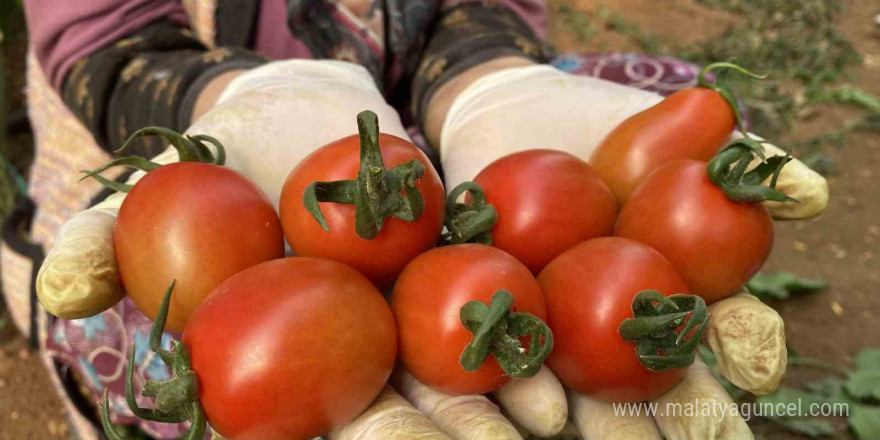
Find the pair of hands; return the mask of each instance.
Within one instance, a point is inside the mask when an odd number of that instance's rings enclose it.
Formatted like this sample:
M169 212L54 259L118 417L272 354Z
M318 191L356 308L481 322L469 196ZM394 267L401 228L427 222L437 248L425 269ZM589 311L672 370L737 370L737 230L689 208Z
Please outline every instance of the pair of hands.
M429 108L428 136L439 142L447 189L472 178L496 158L535 147L564 150L586 160L602 138L624 119L661 101L661 96L592 78L567 75L548 66L516 66L517 62L497 65L507 69L471 80L454 83L440 90ZM679 414L615 414L612 405L566 391L548 368L544 368L537 377L515 381L494 393L506 416L484 396L448 396L419 384L410 374L398 370L391 384L368 410L348 426L330 434L330 440L385 438L519 439L530 434L546 437L559 433L571 415L575 423L571 429L592 440L660 438L661 431L669 439L753 438L741 416L736 414L690 417ZM225 87L215 105L188 130L188 134L208 134L219 139L227 149L227 165L255 181L276 205L288 171L305 156L326 143L354 133L356 113L369 108L378 114L382 132L409 138L397 113L386 103L368 73L360 67L337 61L297 61L276 62L240 75ZM91 209L79 213L63 227L36 280L41 303L53 314L69 318L91 316L113 305L124 296L113 251L113 224L124 194L119 193ZM785 369L786 356L783 323L778 314L749 295L740 295L714 304L705 340L718 359L720 370L732 383L756 394L773 393ZM661 404L690 402L732 404L731 398L698 360L682 383L656 401ZM799 199L822 196L809 193L808 179L822 178L796 161L783 169L777 186ZM808 216L803 203L769 206L776 217ZM177 159L171 149L153 160L163 164ZM138 172L129 183L142 177Z

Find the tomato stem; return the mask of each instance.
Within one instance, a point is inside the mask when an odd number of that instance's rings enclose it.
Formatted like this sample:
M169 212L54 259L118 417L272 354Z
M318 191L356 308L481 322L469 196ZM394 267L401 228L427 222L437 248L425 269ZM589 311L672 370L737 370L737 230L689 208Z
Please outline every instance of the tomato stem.
M307 187L303 195L303 205L326 232L330 230L318 203L325 202L351 204L355 205L355 228L359 237L366 239L371 239L378 235L387 218L392 217L409 222L419 219L424 209L424 200L414 183L425 174L424 164L415 159L389 169L385 168L379 143L379 130L377 114L368 110L357 114L358 129L360 138L360 166L357 179L326 182L314 182Z
M646 290L638 293L632 303L633 318L629 318L623 321L618 330L624 340L635 342L638 359L650 371L659 372L675 368L685 368L693 363L698 345L709 316L705 301L697 295L674 295L667 297L654 290Z
M487 202L483 189L477 184L473 182L464 182L454 188L447 198L445 224L448 231L444 236L442 241L446 244L476 243L489 245L493 243L491 232L497 223L498 218L497 211L492 205ZM459 198L464 192L469 192L471 197L471 204L457 202Z
M553 348L553 335L549 327L539 318L529 313L511 312L513 297L510 292L502 289L494 293L489 305L479 301L472 301L464 305L460 311L460 318L463 326L475 336L465 348L460 359L460 363L465 371L476 371L491 353L505 373L513 377L524 378L531 377L538 373L542 364ZM525 336L531 336L530 348L525 351L519 339Z
M737 202L755 203L764 201L791 202L800 202L775 188L781 170L792 158L790 154L774 156L766 159L760 142L751 138L738 138L727 144L707 165L707 173L711 181L722 190L727 198ZM751 170L747 171L749 166L757 158L761 162ZM761 184L770 177L768 187Z
M769 76L766 74L761 75L752 72L738 65L728 62L718 62L707 65L699 73L697 79L697 86L715 91L724 98L730 107L735 119L737 128L744 136L748 137L748 134L744 127L739 106L732 92L727 88L718 84L717 81L711 82L707 79L707 75L713 71L719 69L730 69L747 76L756 79L765 79Z
M165 138L178 152L180 162L197 162L210 163L223 166L226 158L225 149L217 139L207 135L183 135L172 130L160 127L145 127L132 134L114 154L123 153L137 138L149 136L159 136ZM161 165L140 156L126 156L115 159L100 167L93 170L80 170L84 175L80 180L92 178L111 190L122 192L127 192L131 190L132 186L105 178L99 174L112 167L122 166L142 171L149 172L161 166ZM214 145L217 151L215 156L204 142Z
M150 333L149 343L151 350L159 356L172 370L172 378L166 381L158 382L150 380L145 385L141 395L155 398L155 409L140 408L134 393L133 380L135 360L135 346L131 348L125 383L125 393L128 406L136 417L146 420L165 423L181 423L191 419L191 426L182 440L202 440L206 433L206 416L199 400L198 381L192 369L188 348L182 342L171 340L173 351L164 350L161 346L161 339L167 318L171 295L175 284L173 280L166 292ZM109 420L109 401L107 391L105 390L102 410L104 431L111 440L122 440Z

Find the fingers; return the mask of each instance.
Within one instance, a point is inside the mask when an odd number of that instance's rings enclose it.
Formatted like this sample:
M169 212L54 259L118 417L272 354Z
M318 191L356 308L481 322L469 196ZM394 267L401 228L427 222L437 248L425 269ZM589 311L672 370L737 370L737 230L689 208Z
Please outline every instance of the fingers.
M418 381L413 375L401 368L396 371L392 377L392 386L417 409L430 418L432 422L453 439L460 440L480 439L484 440L523 440L521 436L514 427L500 412L497 406L482 395L473 395L455 396L436 391Z
M124 297L125 293L120 281L113 243L113 232L118 211L125 197L125 193L115 193L97 205L75 215L62 226L52 248L47 254L37 275L36 284L37 299L50 314L67 319L76 319L94 316L111 307ZM170 148L151 160L164 165L176 161L176 150ZM128 184L135 184L145 173L136 171L128 180Z
M272 63L245 73L233 80L218 100L218 104L188 129L189 134L209 134L223 143L227 152L227 166L242 173L263 189L276 207L282 187L289 173L303 158L325 144L357 133L356 115L365 109L377 113L381 132L409 139L397 112L385 100L367 71L360 66L338 61L293 60Z
M528 149L547 148L566 151L586 160L603 137L627 117L662 100L659 95L594 78L571 75L541 64L541 66L513 68L485 76L463 91L454 101L447 115L442 131L440 153L446 176L447 188L452 188L463 181L472 179L479 171L493 161L503 156Z
M740 294L720 301L710 306L710 316L704 338L706 343L716 356L718 368L722 375L735 385L756 395L772 394L778 387L787 365L787 351L783 320L777 312L750 294Z
M66 319L79 319L93 316L111 307L125 296L119 277L113 244L113 231L117 210L108 208L86 210L76 215L65 224L60 231L54 247L47 255L38 273L36 281L37 297L42 306L51 314Z
M669 440L750 440L754 437L731 397L701 360L697 359L689 369L685 379L671 390L649 403L656 405L655 420L665 438Z
M584 439L593 440L662 440L654 420L648 412L648 406L642 403L634 404L615 404L591 398L569 390L569 400L576 426Z
M820 215L827 207L829 199L829 190L827 182L824 177L807 166L797 158L793 159L782 168L777 181L776 188L782 192L796 199L800 203L790 202L778 202L770 201L764 202L774 219L782 220L811 218ZM784 156L787 152L772 144L762 143L766 158L779 155ZM750 166L756 166L759 159L756 159ZM753 135L756 139L761 138Z
M566 400L565 392L560 382L548 367L543 365L536 376L524 379L515 379L494 392L493 394L510 417L532 434L541 437L550 437L560 432L565 425L568 418L568 404Z
M452 439L437 428L427 417L417 410L389 386L386 386L373 403L359 416L347 425L328 434L327 440L450 440Z

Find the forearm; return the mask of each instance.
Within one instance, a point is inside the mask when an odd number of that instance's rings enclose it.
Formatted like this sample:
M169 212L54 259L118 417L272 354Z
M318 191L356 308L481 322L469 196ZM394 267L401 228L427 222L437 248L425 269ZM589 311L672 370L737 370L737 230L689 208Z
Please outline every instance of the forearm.
M442 128L449 110L456 97L469 86L485 76L499 71L515 67L521 67L537 64L533 59L517 56L506 56L499 58L495 58L466 70L441 86L434 94L428 102L425 117L424 127L426 139L433 145L439 145L442 133Z
M62 98L73 113L89 130L99 145L108 150L114 150L134 131L145 126L161 126L183 132L188 126L198 105L203 113L207 100L199 99L206 88L217 89L221 78L230 72L254 67L265 62L262 57L242 49L218 48L209 51L186 30L166 20L153 23L129 35L113 45L99 50L81 59L67 75L62 90ZM142 140L135 144L135 153L151 156L159 153L164 146L158 141Z
M438 147L445 116L457 95L483 76L508 68L531 65L545 61L543 45L531 21L541 22L543 7L531 15L525 14L514 6L520 3L534 3L541 7L543 2L523 2L511 1L491 3L478 2L446 1L413 80L412 99L412 109L429 142Z

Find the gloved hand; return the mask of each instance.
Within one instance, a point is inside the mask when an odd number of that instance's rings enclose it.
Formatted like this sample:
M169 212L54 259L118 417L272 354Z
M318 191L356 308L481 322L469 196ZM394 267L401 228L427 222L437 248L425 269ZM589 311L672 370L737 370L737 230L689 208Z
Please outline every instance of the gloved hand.
M587 161L601 140L626 118L660 102L663 98L656 94L593 78L569 75L545 65L509 69L485 76L463 91L452 103L441 132L440 153L448 189L473 178L492 161L512 153L533 148L547 148L566 151ZM533 434L546 437L549 431L559 432L569 410L582 436L591 440L660 438L661 433L669 439L730 439L753 438L740 414L718 414L708 417L690 417L665 411L667 404L706 403L731 404L731 398L699 362L690 368L687 378L676 387L656 400L659 407L654 417L615 414L613 405L569 392L569 408L554 408L551 416L535 417L534 408L530 409L532 417L519 418L511 406L533 400L558 401L565 398L551 387L537 384L538 378L515 381L516 387L530 390L512 403L498 398L513 419ZM756 394L768 394L774 392L785 370L787 357L783 321L774 310L749 295L738 295L713 304L704 339L717 358L720 372L735 385ZM795 159L783 168L776 187L802 203L768 202L767 206L775 218L803 218L817 215L825 209L828 197L827 185L822 177ZM782 150L765 143L765 153L769 156L780 154Z
M408 137L395 111L386 103L366 70L352 64L329 61L287 61L270 64L244 74L233 80L221 95L216 105L188 130L188 134L207 134L216 138L225 146L227 166L240 172L259 185L276 206L287 173L304 157L322 145L356 132L356 114L368 108L378 114L381 131L404 138ZM103 202L74 216L62 229L39 274L37 283L39 299L52 314L70 319L96 315L111 306L124 296L117 269L112 239L116 214L126 194L117 192ZM443 420L438 409L420 405L418 410L401 397L389 386L366 412L350 424L330 434L329 438L393 438L391 432L399 438L448 438L446 430L431 420ZM512 426L484 396L456 396L455 400L476 400L478 405L456 406L448 414L455 414L463 421L479 421L483 410L494 411L493 419L513 435L519 436ZM177 153L171 148L151 160L164 165L177 160ZM124 395L111 388L110 400L116 412L125 405ZM138 384L145 381L143 368L137 368ZM136 172L127 182L133 184L145 174ZM455 438L494 438L478 436ZM122 349L117 356L125 360ZM117 337L126 337L124 331Z
M356 132L355 118L358 112L368 108L377 113L383 132L403 137L407 136L395 110L387 104L371 78L362 67L343 62L298 60L272 63L241 75L226 88L215 107L189 129L188 134L210 134L223 142L227 155L226 166L238 171L260 186L276 207L282 186L288 173L305 156L326 143ZM36 283L38 297L42 305L53 315L70 319L89 317L109 308L124 296L117 269L112 238L116 214L126 195L117 192L101 203L74 216L61 229L39 272ZM152 160L161 164L177 161L177 155L172 147ZM132 175L128 183L133 184L145 174L140 172Z

